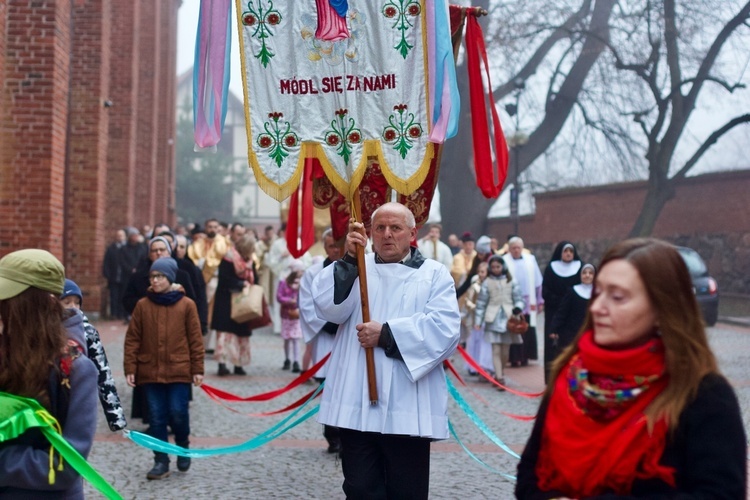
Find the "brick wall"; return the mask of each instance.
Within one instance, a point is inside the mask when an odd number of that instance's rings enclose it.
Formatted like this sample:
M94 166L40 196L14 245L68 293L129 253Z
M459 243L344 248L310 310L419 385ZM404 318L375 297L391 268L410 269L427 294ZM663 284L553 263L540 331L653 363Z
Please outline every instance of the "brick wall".
M8 114L9 104L8 94L5 83L6 39L7 13L7 2L4 0L0 0L0 166L9 163L10 150L8 133L10 129L7 121L9 118ZM0 176L4 175L0 170ZM0 177L0 183L4 179Z
M30 3L26 0L7 0L7 6L4 87L8 104L6 119L7 132L3 138L6 160L0 164L0 219L7 222L0 227L0 252L5 253L23 247L45 247L59 258L63 258L63 241L64 189L67 137L71 39L71 5L69 0L62 0Z
M81 286L88 309L99 310L99 299L102 289L100 276L105 245L105 227L107 156L109 124L108 115L109 109L103 105L109 94L111 45L110 41L111 17L111 0L77 0L73 9L73 22L70 89L71 96L68 163L65 186L65 250L66 274Z
M156 218L172 222L174 187L174 99L176 52L176 19L180 0L116 2L112 0L0 0L0 217L7 223L0 225L0 256L19 248L44 247L63 260L69 274L84 290L86 311L99 311L104 291L101 264L105 248L116 228L155 222ZM154 189L157 170L164 171L158 198ZM167 143L158 159L156 141ZM111 101L112 107L104 107L104 101Z
M130 2L114 2L111 6L113 19L117 19L117 29L111 31L111 45L118 48L111 55L111 67L109 99L112 103L109 119L109 137L107 182L106 239L110 240L117 229L133 224L135 212L134 208L136 143L137 120L138 76L140 25L139 7L142 0L134 0Z
M135 200L134 221L137 227L154 223L156 186L155 169L153 168L157 161L156 144L158 133L158 104L157 96L160 89L159 83L160 47L160 39L157 34L160 23L160 13L159 2L145 0L140 3L139 22L139 32L140 42L138 54L138 78L139 94L136 102L137 112L135 191L133 195Z
M158 101L157 105L155 149L157 170L155 171L154 198L159 201L155 203L155 212L152 218L154 222L160 221L173 225L175 221L174 204L169 193L173 192L175 164L174 156L175 102L175 86L167 87L164 83L173 79L176 72L176 53L177 17L171 14L179 6L175 0L166 0L158 4L161 29L158 35L159 50L157 80L159 88L164 88L163 98Z
M686 179L677 185L675 197L667 203L656 224L653 235L678 244L695 248L707 262L709 269L724 290L736 293L750 294L750 203L747 198L750 191L750 170L701 175ZM607 247L617 241L626 238L640 210L646 191L645 181L625 184L573 189L536 195L536 214L520 218L519 232L528 246L534 249L541 265L545 266L556 243L562 240L575 241L582 258L596 262ZM513 232L513 222L508 218L490 219L488 226L490 234L500 239Z

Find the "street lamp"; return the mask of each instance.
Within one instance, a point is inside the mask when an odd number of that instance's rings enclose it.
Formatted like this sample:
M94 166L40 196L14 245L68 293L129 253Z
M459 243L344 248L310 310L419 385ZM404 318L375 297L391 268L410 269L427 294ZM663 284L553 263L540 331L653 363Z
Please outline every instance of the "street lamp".
M525 87L524 79L518 78L513 81L515 92L515 103L509 103L505 105L506 112L514 119L515 125L515 131L514 135L510 137L509 144L512 149L513 156L514 182L510 192L510 213L513 220L514 228L514 235L518 235L519 217L519 195L521 190L519 180L519 157L521 149L529 138L524 134L520 133L520 125L519 106L520 96Z

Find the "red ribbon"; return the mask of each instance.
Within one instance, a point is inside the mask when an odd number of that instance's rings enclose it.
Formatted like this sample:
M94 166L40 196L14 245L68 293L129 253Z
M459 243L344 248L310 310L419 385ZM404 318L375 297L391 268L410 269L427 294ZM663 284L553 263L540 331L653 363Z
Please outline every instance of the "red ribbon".
M470 103L472 118L472 134L477 184L485 198L497 198L500 193L507 177L509 156L508 149L493 97L487 55L481 28L475 16L470 15L465 18L467 23L466 40L467 66L469 79ZM497 162L497 182L494 173L484 92L480 64L483 60L488 88L487 98L491 112L494 132L495 153Z
M486 399L485 399L469 387L449 360L445 360L444 364L453 374L461 384L461 385L465 387L478 399L486 405L489 404ZM529 416L509 413L502 410L498 412L510 418L512 418L521 421L530 421L536 418L534 415Z
M300 258L314 243L313 202L313 183L312 178L314 170L313 162L319 161L314 158L306 158L299 187L294 191L291 197L286 236L288 250L294 258Z
M223 399L218 396L213 392L215 389L211 387L206 388L202 385L200 386L209 397L217 403L233 412L252 417L261 417L274 415L286 412L299 407L309 400L316 390L314 389L293 403L281 409L267 412L257 413L244 413L239 411L225 403ZM315 396L317 397L321 395L322 391Z
M240 402L247 402L268 401L295 388L309 380L325 363L330 356L330 352L322 359L312 367L296 378L293 381L283 388L252 396L246 397L241 397L221 390L204 383L200 386L207 394L215 396L220 399L227 401Z
M463 356L467 363L483 377L493 384L511 393L528 398L536 398L542 396L544 392L532 393L515 390L502 384L497 381L488 373L459 345L457 348L458 352Z

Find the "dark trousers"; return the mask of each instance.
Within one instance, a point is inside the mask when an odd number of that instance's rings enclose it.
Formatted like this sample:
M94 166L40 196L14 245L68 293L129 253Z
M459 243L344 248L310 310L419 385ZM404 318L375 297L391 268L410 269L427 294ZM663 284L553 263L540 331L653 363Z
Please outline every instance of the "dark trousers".
M348 499L428 499L429 485L430 440L425 438L356 431L349 429L339 428L342 447L342 465L344 476L343 490Z
M117 319L123 319L127 318L127 314L122 304L122 296L125 290L126 284L121 283L110 282L108 283L110 302L110 317Z
M538 351L536 335L536 328L529 326L528 330L522 336L523 340L523 344L512 344L510 350L510 361L513 366L527 365L529 359L534 360L538 360ZM530 322L530 314L525 314L526 321Z
M175 383L163 384L155 383L153 384L144 384L143 387L148 404L150 423L148 434L157 439L168 442L168 433L167 424L171 426L175 436L175 443L184 447L189 441L190 428L188 404L190 393L190 383ZM155 452L155 461L160 462L169 462L169 458L165 453Z

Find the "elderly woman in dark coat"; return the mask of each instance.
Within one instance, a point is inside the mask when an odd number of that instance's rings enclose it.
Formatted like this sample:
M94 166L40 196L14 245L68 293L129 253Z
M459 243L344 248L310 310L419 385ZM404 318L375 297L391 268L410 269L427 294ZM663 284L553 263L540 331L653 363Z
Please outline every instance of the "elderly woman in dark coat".
M252 332L248 323L238 323L231 319L231 296L233 292L241 291L246 285L255 283L255 272L252 258L255 246L255 239L252 234L245 234L225 255L218 268L218 281L211 323L211 328L217 330L217 343L215 351L215 357L219 363L218 374L224 376L230 373L226 363L231 362L234 366L234 375L246 375L244 367L250 365L251 355L249 338Z

